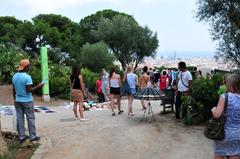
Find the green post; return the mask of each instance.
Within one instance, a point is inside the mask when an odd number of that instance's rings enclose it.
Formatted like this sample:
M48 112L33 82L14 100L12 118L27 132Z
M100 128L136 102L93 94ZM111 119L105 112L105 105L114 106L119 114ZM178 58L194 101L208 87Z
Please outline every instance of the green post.
M47 49L46 47L42 47L40 48L40 52L41 68L41 75L42 81L45 81L44 87L42 89L42 97L43 101L48 102L50 101L49 89L49 85L48 70L48 60Z

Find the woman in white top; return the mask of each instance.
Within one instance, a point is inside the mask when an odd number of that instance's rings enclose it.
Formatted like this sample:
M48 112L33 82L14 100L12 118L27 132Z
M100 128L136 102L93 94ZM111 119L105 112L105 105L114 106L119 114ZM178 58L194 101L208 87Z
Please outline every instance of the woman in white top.
M106 103L108 101L109 91L109 76L107 72L106 73L105 69L102 69L102 78L101 76L102 82L102 92L104 96Z
M111 102L112 116L115 116L116 115L114 111L114 97L118 98L117 99L118 113L119 114L123 113L123 110L121 110L120 92L121 80L120 75L115 73L116 71L115 67L110 73L109 79L110 83L110 98Z
M125 72L123 80L125 82L127 80L130 90L129 94L127 95L128 97L128 117L134 116L134 114L132 110L133 95L136 93L136 87L138 84L138 78L136 74L134 73L133 72L133 68L132 66L128 66L127 68L127 72Z

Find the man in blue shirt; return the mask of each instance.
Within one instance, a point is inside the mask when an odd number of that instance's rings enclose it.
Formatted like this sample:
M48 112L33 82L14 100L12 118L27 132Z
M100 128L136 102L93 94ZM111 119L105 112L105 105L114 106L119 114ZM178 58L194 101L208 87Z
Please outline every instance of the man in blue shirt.
M17 120L17 129L20 143L22 143L28 138L25 134L24 119L24 115L25 113L27 119L29 132L29 136L31 141L37 141L41 138L36 135L35 121L34 108L33 101L32 92L43 87L44 83L40 83L35 87L33 87L33 84L31 76L27 74L28 71L30 67L30 63L28 59L24 59L20 61L20 63L17 74L16 72L12 78L13 90L13 95L15 103L14 102L16 112Z

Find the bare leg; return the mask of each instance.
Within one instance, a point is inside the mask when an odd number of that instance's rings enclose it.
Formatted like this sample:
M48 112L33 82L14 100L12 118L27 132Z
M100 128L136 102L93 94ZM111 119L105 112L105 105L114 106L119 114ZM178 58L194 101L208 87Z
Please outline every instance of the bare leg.
M130 95L130 112L133 113L132 109L133 97L134 96Z
M142 109L146 109L145 103L146 104L145 100L141 100L142 108Z
M130 100L131 96L129 95L127 95L128 99L128 115L132 114L131 113L131 107L130 109L131 103L130 102L131 98Z
M117 99L118 111L119 113L121 110L121 100L120 95L117 95Z
M79 108L80 118L83 119L84 118L83 109L83 105L82 107L83 103L81 101L79 104Z
M110 94L111 106L112 113L114 113L114 95L112 94Z
M74 102L73 109L75 117L78 118L77 111L77 102Z

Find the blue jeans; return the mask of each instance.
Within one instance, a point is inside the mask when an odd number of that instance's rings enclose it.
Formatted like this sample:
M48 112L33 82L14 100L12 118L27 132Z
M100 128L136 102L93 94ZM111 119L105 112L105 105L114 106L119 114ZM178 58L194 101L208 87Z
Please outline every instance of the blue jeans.
M35 120L34 109L33 102L15 102L15 107L17 119L17 129L19 137L19 140L23 140L26 136L25 136L24 117L24 113L26 116L28 125L30 140L34 139L36 136Z

